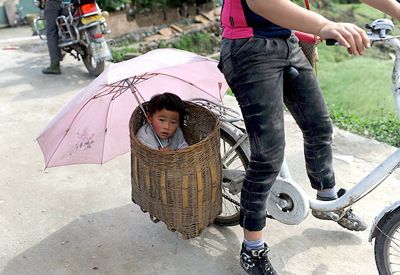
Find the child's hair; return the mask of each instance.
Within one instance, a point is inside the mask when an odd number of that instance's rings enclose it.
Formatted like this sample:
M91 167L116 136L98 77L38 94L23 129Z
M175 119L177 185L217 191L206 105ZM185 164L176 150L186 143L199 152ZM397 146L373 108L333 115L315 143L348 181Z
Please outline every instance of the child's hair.
M184 121L184 119L186 112L184 104L180 97L174 94L170 93L162 93L164 94L159 94L152 97L147 106L147 111L148 111L150 115L152 115L156 112L165 109L169 111L175 111L179 113L180 120L179 123L181 127L183 127Z

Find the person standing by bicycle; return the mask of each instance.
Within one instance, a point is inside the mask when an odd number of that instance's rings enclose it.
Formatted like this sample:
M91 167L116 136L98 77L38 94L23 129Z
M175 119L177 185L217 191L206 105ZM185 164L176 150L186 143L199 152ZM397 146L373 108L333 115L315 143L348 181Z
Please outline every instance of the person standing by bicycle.
M268 193L280 170L284 157L285 144L283 103L287 107L302 131L304 140L304 150L307 173L313 188L317 190L317 200L333 200L337 198L332 160L332 136L333 126L314 71L299 46L297 37L293 33L292 29L316 35L322 39L335 39L353 55L362 55L365 49L371 46L365 31L353 24L333 22L318 14L303 8L287 0L224 0L221 13L222 41L219 66L238 102L243 115L250 142L251 157L246 173L241 194L240 224L245 232L240 257L241 266L249 274L277 274L267 256L269 249L263 239L262 230L266 224L266 202ZM361 231L366 229L367 225L350 210L326 213L315 211L311 213L318 219L331 220L334 215L339 216L338 224L350 230ZM384 12L395 18L400 19L400 5L394 0L363 0L363 2Z
M44 11L45 22L46 26L46 33L47 43L50 59L50 65L42 70L42 73L47 74L61 74L60 66L60 62L62 58L61 50L58 46L59 42L58 28L56 22L57 17L63 14L62 1L60 0L47 0Z

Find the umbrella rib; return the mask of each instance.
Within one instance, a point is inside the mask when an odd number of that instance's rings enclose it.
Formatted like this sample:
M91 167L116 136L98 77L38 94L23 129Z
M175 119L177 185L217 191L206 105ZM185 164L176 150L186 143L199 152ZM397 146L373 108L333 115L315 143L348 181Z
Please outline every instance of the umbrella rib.
M134 76L132 79L131 83L129 83L129 79L125 79L126 82L131 89L132 95L134 92L132 91L132 87L141 98L144 103L145 101L145 100L141 93L138 90L135 85L136 84L140 84L142 81L147 80L152 77L157 76L154 74L148 78L142 78L142 76L146 76L146 74L143 75L139 77ZM137 103L140 104L140 101Z
M217 98L203 89L196 85L186 80L176 76L163 73L156 73L154 74L161 75L177 79L182 81L198 89L207 94L211 97L217 100L219 100L219 98Z
M113 96L108 105L107 112L105 113L107 113L105 125L104 135L103 144L103 148L101 152L101 164L103 164L104 156L105 145L107 136L108 128L108 123L109 119L108 119L110 115L110 107L115 98L119 97L118 96L114 98L114 96ZM119 94L120 96L123 92ZM124 93L126 90L125 88L125 90ZM126 88L128 88L127 86Z
M77 118L78 116L90 101L100 97L105 96L110 94L112 93L107 93L109 94L104 94L100 96L96 96L96 95L88 99L85 103L79 110L75 115L71 122L69 126L60 140L56 147L54 151L51 155L49 159L46 164L45 168L47 168L52 159L58 150L61 144L67 135L70 130L71 127ZM119 86L114 88L125 88L125 89L124 93L129 87L123 86ZM102 162L103 160L103 154L101 160ZM122 91L121 95L123 93ZM107 118L106 118L107 120L109 119ZM105 132L107 130L106 128ZM104 148L104 143L103 146Z
M96 94L93 98L99 98L114 93L114 95L112 99L115 99L124 93L131 85L138 84L151 78L157 75L152 73L153 74L144 74L139 77L134 76L132 79L132 83L129 83L128 79L125 79L108 86L113 88L109 91L105 91L101 93ZM143 100L145 99L140 95Z
M154 77L158 75L166 76L168 77L177 79L194 87L200 90L211 97L217 100L221 100L221 99L214 96L208 92L196 85L184 79L173 75L162 73L146 73L139 76L133 76L131 81L133 82L129 83L129 79L125 79L126 83L129 85L135 86L133 85L135 84L139 84L142 82ZM141 97L143 101L145 101L144 100L143 96L139 93L138 93ZM218 88L221 89L221 87Z
M118 89L114 95L112 97L108 106L107 111L105 130L104 132L103 147L101 158L101 164L105 163L104 162L104 153L107 135L108 129L108 123L110 114L109 109L110 111L110 107L113 101L123 94L128 88L130 87L123 84L124 82L126 81L122 81L118 82L122 84L123 85L118 85L114 87L114 89Z
M129 87L128 87L125 85L111 85L109 86L105 86L105 88L110 87L112 87L112 89L110 90L98 93L92 97L94 99L99 98L105 96L107 96L114 93L113 99L117 98L119 96L126 91ZM117 83L123 83L123 81L121 81Z
M51 155L47 163L45 168L47 168L50 162L59 148L61 144L70 130L70 129L72 125L75 121L78 116L85 107L93 98L93 97L91 98L85 102L85 103L79 110L75 115L71 122L69 126L60 140L56 147L54 151Z
M101 163L99 164L103 164L104 160L104 150L106 145L106 141L108 129L108 119L110 115L110 111L112 102L121 95L129 89L130 85L128 80L126 79L119 82L117 83L119 84L112 89L118 89L114 94L110 101L109 106L108 104L107 113L104 133L103 146L103 150L101 150ZM132 86L134 82L134 78L132 81Z

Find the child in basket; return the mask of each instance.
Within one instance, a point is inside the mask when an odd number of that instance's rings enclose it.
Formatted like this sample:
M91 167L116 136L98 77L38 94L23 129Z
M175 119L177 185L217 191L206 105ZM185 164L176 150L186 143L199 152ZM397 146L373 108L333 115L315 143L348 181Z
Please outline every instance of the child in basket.
M170 93L154 95L149 102L146 115L147 119L147 123L142 126L137 133L138 140L143 144L153 149L159 149L165 151L169 151L181 149L188 147L188 145L184 138L183 133L180 127L181 125L182 127L185 114L185 108L183 102L177 95ZM157 136L163 146L161 147L157 138Z

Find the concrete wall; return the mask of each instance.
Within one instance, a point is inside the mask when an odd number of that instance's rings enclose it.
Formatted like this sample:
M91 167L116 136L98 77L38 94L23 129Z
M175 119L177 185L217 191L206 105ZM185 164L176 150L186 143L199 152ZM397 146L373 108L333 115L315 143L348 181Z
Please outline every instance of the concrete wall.
M5 0L0 0L0 27L8 26L8 22L7 17L5 12L5 8L4 6Z
M8 19L7 21L5 10L3 5L1 3L0 6L0 27L3 27L8 26Z
M6 2L10 2L8 7L12 6L13 8L15 4L15 12L21 13L20 14L21 18L22 18L30 14L33 14L38 12L38 11L37 7L33 5L33 0L13 0L15 1L0 0L0 27L6 27L10 25L10 23L8 20L7 15L5 11L5 4ZM13 19L17 19L16 15L13 15L16 17ZM11 24L12 26L15 22Z

